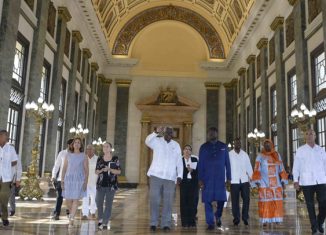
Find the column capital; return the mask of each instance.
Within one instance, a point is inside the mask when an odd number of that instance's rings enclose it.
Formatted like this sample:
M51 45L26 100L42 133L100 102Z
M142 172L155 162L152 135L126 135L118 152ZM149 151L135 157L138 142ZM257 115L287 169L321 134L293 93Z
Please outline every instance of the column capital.
M150 118L146 117L143 117L140 122L141 122L142 125L146 124L150 124L151 122Z
M127 79L116 79L115 82L118 88L119 87L130 87L130 85L132 81L133 80Z
M91 49L85 48L82 49L83 56L89 59L90 57L91 59L92 54L90 50Z
M246 70L244 67L241 67L238 71L238 75L241 76L245 74Z
M225 88L226 89L232 89L237 85L238 81L238 79L234 78L235 79L231 79L233 80L227 83L223 83L223 85Z
M96 62L92 62L91 65L91 69L94 71L98 71L99 67L97 63Z
M63 7L58 7L58 17L63 19L67 22L69 22L71 19L72 18L70 13L68 9L69 8Z
M112 82L112 79L110 79L104 78L106 77L102 74L98 74L98 77L99 81L100 81L105 84L109 84L109 86Z
M188 127L191 127L193 124L194 123L190 121L187 121L183 122L184 125Z
M207 90L218 90L220 88L221 84L220 82L205 82L205 86Z
M263 47L267 47L268 43L268 39L266 38L261 38L256 45L258 49L262 49Z
M293 6L299 1L297 0L288 0L289 4L292 6Z
M83 38L80 32L81 31L75 30L73 30L72 33L72 38L77 40L78 44L79 43L83 41Z
M255 63L256 57L257 56L252 54L247 57L246 61L248 64Z
M279 27L283 27L284 21L284 17L282 17L278 16L280 17L275 17L275 18L270 26L273 31L274 31Z

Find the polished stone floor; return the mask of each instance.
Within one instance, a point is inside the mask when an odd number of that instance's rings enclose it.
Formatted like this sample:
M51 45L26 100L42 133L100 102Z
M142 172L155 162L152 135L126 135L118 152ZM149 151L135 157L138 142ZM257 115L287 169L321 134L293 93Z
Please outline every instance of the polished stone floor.
M5 228L0 225L0 235L26 234L40 235L51 234L82 234L86 235L101 234L154 234L149 231L149 223L148 188L127 189L122 189L117 193L114 202L112 219L108 231L97 231L97 221L93 220L85 221L81 221L79 213L76 219L76 227L68 230L68 219L63 215L59 221L52 220L50 216L53 206L55 202L55 198L46 198L40 202L35 202L17 201L17 210L16 215L10 218L10 226ZM246 234L273 235L311 234L308 216L305 205L290 198L284 201L285 211L284 223L280 225L275 225L265 228L260 225L258 221L257 210L257 201L254 197L251 199L250 214L250 225L246 227L242 224L236 227L232 224L231 208L229 202L224 211L222 219L223 225L221 229L208 232L206 228L203 205L200 203L198 209L198 225L197 229L183 229L180 225L179 201L177 192L173 216L174 225L170 233L173 234L233 234L237 235ZM158 229L155 234L165 234L162 230Z

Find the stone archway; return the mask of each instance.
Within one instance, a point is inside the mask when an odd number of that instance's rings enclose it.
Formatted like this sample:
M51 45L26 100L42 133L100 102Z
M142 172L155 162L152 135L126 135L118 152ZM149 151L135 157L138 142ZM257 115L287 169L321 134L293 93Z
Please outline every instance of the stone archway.
M167 125L174 127L174 139L179 142L180 146L187 144L192 144L192 137L193 115L200 107L198 103L182 96L178 96L174 90L168 88L165 90L161 90L160 93L145 99L136 104L137 108L142 111L142 117L141 122L142 126L141 133L139 175L139 184L144 185L148 184L148 178L146 174L150 163L151 150L145 145L145 140L148 134L152 132L156 126Z

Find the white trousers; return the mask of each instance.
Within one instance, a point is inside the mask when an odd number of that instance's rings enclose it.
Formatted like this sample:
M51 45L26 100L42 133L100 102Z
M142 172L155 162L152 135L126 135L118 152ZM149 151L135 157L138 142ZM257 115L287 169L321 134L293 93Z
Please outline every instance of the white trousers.
M96 202L95 197L96 199L96 185L88 185L87 188L87 196L83 198L82 207L82 212L83 216L88 216L89 214L89 212L94 215L97 209Z

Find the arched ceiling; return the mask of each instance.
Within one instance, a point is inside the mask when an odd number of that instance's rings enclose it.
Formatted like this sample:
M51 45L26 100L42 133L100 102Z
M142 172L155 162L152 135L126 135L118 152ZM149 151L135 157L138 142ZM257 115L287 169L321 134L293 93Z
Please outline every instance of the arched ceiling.
M130 20L138 18L136 16L143 12L152 12L147 10L155 7L172 5L186 8L197 13L207 20L213 26L220 37L224 50L224 57L226 57L233 43L248 15L252 6L256 0L92 0L93 5L111 50L114 48L114 44L119 34L126 24L131 22ZM207 43L207 39L204 36L204 38Z

